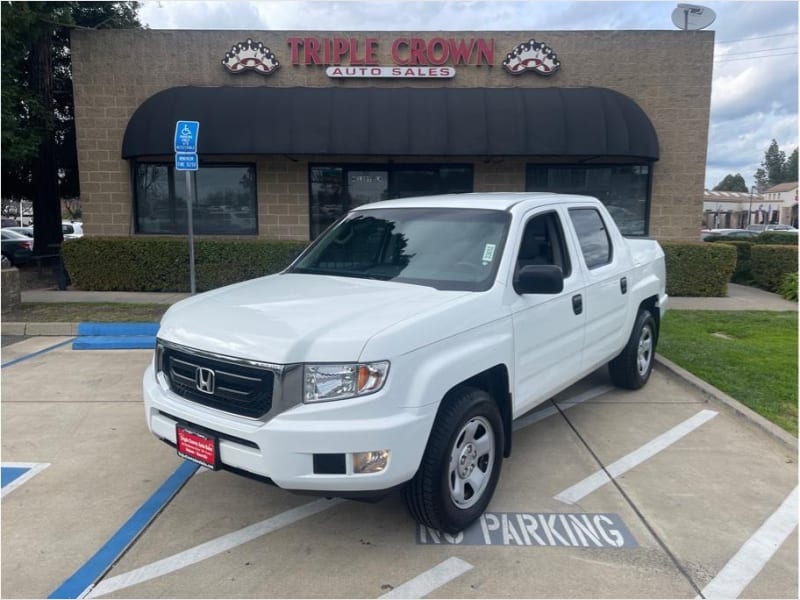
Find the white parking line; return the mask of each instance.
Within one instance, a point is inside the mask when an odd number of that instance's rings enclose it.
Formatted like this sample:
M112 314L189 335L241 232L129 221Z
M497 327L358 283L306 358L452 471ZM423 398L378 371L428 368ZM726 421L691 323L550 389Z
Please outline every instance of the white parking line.
M401 598L417 599L423 597L472 569L473 565L456 557L451 557L445 561L381 596L380 599Z
M564 411L579 404L595 398L615 389L615 386L606 385L602 385L589 390L572 398L557 402L558 406ZM549 406L514 421L513 430L516 431L523 428L543 420L559 412L557 408L553 406Z
M762 569L796 527L798 523L798 488L796 487L783 502L780 506L746 542L702 591L704 598L737 598Z
M605 470L599 470L583 480L558 494L554 498L567 504L574 504L603 485L610 481L610 477L616 477L635 467L676 442L706 422L715 417L718 413L710 410L703 410L685 421L608 466Z
M209 541L137 569L104 580L94 587L86 590L79 597L96 598L173 572L224 552L333 507L345 501L341 499L326 500L321 499L296 507L265 520Z

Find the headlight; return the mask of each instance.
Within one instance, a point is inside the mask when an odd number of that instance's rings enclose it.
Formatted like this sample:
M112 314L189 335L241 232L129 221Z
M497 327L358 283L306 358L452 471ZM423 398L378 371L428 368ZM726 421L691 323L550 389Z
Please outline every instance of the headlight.
M311 403L345 399L373 393L381 389L385 382L389 368L389 361L384 361L375 363L361 364L338 364L304 365L304 403Z

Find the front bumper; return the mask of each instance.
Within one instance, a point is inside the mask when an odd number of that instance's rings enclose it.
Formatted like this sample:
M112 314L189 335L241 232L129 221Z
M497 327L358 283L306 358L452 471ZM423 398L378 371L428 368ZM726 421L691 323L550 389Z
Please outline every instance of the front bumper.
M156 381L152 364L145 372L143 380L144 402L148 427L154 435L175 445L177 422L184 422L219 434L219 456L223 465L271 479L277 485L288 490L342 493L390 489L407 481L417 472L437 410L437 403L415 408L400 408L403 404L394 400L389 389L361 398L317 404L299 404L266 420L248 418L229 414L191 402L171 392L166 385ZM391 452L387 467L379 473L357 474L353 472L353 453L373 451L387 449ZM322 474L314 472L314 454L345 454L345 474Z

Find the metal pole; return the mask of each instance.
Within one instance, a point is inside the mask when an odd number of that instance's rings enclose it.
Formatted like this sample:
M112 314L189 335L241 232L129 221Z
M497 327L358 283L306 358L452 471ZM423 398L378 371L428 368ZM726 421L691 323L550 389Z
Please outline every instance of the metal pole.
M685 23L684 30L687 31L688 31L688 19L689 9L685 9L684 11L685 19Z
M194 247L193 218L192 210L194 201L194 188L192 184L192 171L185 171L186 177L187 201L187 227L189 246L190 276L190 289L193 296L196 292L195 260Z

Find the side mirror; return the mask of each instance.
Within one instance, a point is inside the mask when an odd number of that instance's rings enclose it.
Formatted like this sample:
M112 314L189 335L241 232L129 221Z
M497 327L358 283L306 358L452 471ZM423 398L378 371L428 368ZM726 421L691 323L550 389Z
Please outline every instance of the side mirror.
M560 293L563 289L564 276L561 268L553 265L528 265L518 271L514 281L514 289L519 294L553 294Z

